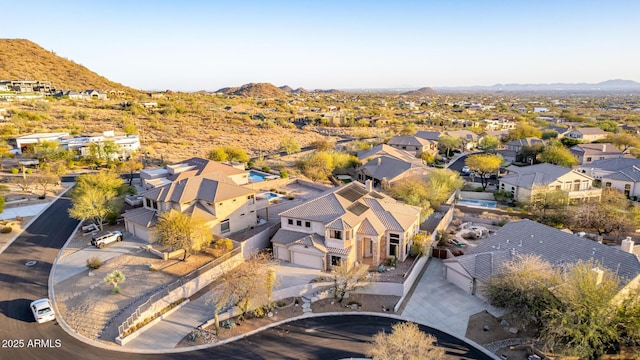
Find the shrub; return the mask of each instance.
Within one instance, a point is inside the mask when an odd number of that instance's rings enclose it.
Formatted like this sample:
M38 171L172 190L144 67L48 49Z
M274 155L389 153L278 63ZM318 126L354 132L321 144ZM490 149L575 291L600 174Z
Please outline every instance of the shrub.
M221 238L223 239L218 239L213 245L213 249L212 253L215 257L219 257L229 252L233 249L233 243L230 239L226 238Z
M6 226L1 229L0 228L0 233L6 234L12 232L12 227L10 226Z
M100 268L103 264L103 263L100 258L96 257L92 257L86 260L86 266L91 270L95 270Z
M19 169L17 168L11 168L10 172L12 173L10 174L17 174L19 173Z
M484 188L481 186L479 187L477 187L473 190L476 192L484 192Z
M26 169L26 174L32 174L33 170L31 169Z
M505 219L498 221L497 225L501 227L508 223L508 220L503 220Z
M268 166L264 166L262 169L262 171L267 172L267 173L270 172L271 168Z
M289 174L288 172L283 170L284 171L280 171L280 177L283 178L289 178Z
M295 196L294 198L294 195L288 195L287 198L289 200L294 200Z
M391 257L386 259L386 264L387 266L391 266L395 267L397 263L397 258L395 257Z

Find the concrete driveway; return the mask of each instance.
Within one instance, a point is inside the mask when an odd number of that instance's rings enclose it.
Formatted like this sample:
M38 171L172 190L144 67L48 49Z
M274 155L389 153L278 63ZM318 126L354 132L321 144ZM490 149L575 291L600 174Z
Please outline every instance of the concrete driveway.
M443 278L444 267L441 259L432 258L428 266L401 314L406 319L422 323L462 338L465 337L469 317L474 314L486 310L495 316L503 316L503 310L493 307L479 298L468 294L458 287Z

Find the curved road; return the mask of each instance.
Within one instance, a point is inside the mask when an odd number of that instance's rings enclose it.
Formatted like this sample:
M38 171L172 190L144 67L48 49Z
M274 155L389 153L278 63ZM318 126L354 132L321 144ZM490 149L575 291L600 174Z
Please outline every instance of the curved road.
M351 315L343 316L329 316L299 320L272 328L238 341L217 347L180 353L147 355L110 350L92 346L66 333L56 321L39 325L35 322L29 308L30 301L48 296L48 279L52 264L60 250L78 224L77 220L70 219L66 213L71 203L68 198L63 197L56 201L40 216L0 255L0 359L20 360L25 359L98 359L102 360L119 359L210 359L214 358L239 359L332 359L362 356L372 335L381 330L390 331L390 326L398 320L384 317ZM449 335L421 325L422 330L434 334L438 339L439 344L448 348L448 353L460 359L492 359L480 351ZM38 261L34 266L26 266L27 261Z

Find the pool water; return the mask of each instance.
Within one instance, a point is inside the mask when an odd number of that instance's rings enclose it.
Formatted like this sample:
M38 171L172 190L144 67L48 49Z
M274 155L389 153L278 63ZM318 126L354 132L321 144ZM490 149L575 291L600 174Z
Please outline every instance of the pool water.
M260 182L265 181L266 177L267 176L259 172L252 170L250 170L249 173L249 181L252 182Z
M459 206L460 205L474 207L478 207L494 209L497 207L497 201L489 200L467 199L462 199L457 202Z

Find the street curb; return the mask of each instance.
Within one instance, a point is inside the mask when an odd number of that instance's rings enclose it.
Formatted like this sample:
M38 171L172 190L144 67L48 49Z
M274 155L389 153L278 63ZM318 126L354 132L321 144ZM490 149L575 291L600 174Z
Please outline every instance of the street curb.
M43 209L33 216L29 222L23 226L21 231L15 234L4 246L0 247L0 254L4 252L31 224L46 210L56 201L63 195L70 190L74 186L70 186L63 192L58 195L50 202Z

